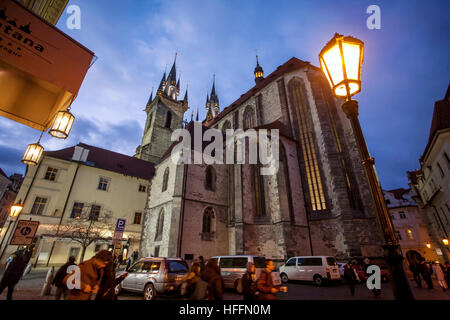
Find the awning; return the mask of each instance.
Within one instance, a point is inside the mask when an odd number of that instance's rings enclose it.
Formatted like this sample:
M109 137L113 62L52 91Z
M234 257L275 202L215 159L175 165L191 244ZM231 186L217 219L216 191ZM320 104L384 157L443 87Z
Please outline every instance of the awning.
M73 96L76 96L94 56L92 52L15 1L9 0L0 0L0 115L39 130L48 129L55 115L59 111L67 108L71 101Z

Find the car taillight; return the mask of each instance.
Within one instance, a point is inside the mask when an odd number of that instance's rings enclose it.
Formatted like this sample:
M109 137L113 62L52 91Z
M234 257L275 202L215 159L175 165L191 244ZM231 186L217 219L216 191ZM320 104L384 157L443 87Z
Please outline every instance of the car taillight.
M330 269L328 268L326 268L326 272L329 273L330 273Z

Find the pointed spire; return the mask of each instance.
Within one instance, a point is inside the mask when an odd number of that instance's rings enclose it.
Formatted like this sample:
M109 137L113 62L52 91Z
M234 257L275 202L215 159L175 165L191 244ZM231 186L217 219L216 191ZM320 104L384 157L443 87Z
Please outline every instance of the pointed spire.
M185 95L183 101L183 105L187 107L188 105L188 87L186 87L186 90Z
M257 56L256 54L256 60L257 64L254 70L255 82L257 84L264 79L264 73L263 69L259 64L258 54Z
M176 81L176 63L177 53L176 51L174 62L168 77L167 80L168 83L174 85L175 85Z
M193 119L193 111L191 111L191 118L190 120L192 123Z
M164 89L166 81L166 72L164 72L164 73L159 86L157 91L157 95L162 95L162 93Z
M147 106L149 106L153 100L153 93L154 87L152 86L151 94L149 99L147 103Z
M211 99L214 99L215 95L216 97L215 88L215 74L213 74L213 84L211 92Z
M208 108L210 104L210 100L208 92L207 93L207 94L205 106Z
M198 122L199 120L199 111L197 107L196 121Z

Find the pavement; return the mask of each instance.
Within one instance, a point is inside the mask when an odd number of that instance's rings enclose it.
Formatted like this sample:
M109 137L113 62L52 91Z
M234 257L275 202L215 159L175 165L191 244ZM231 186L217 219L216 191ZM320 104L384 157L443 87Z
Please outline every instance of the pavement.
M288 282L288 293L278 293L278 300L371 300L375 299L371 291L363 284L356 285L355 295L351 296L349 288L343 284L331 284L317 287L309 283L299 282ZM28 274L23 277L16 287L13 295L13 299L18 300L53 300L54 296L42 296L40 295L48 269L39 268L33 270ZM434 289L429 290L423 282L424 288L419 289L414 281L410 279L411 287L417 300L450 300L450 289L445 292L439 287L437 282L434 279ZM392 292L391 284L389 283L382 283L382 289L381 300L391 300L394 298ZM143 300L143 295L134 293L124 292L119 295L119 300ZM226 290L224 294L224 300L241 300L242 296L230 290ZM6 299L7 288L0 296L0 300ZM168 297L160 297L160 299L176 299ZM54 287L51 294L56 292Z

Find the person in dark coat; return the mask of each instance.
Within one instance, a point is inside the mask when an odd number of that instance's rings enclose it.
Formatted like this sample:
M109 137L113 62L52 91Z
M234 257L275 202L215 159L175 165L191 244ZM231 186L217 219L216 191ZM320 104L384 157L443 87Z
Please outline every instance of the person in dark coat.
M221 275L220 269L215 259L211 259L205 266L203 273L202 271L201 280L208 282L208 286L206 300L223 300L223 281Z
M356 272L352 266L352 265L350 262L346 264L344 270L344 278L347 285L349 286L352 297L355 293L355 283L357 283Z
M24 260L23 253L21 252L15 252L13 255L13 260L9 264L6 270L0 283L0 295L6 287L8 287L7 300L12 300L12 296L14 289L15 285L18 283L22 276L26 267L26 264Z
M418 263L414 261L415 262L411 262L409 267L411 272L413 273L414 279L416 281L418 288L422 288L422 286L420 274L419 270Z
M420 272L425 282L426 282L429 290L433 289L432 274L432 270L427 263L423 260L422 260L420 264Z
M114 262L111 260L105 268L104 272L103 277L100 284L99 289L96 295L95 300L117 300L117 296L115 290L116 286L120 284L124 280L128 273L126 272L117 277L115 273Z
M255 266L253 262L248 262L247 265L247 270L246 272L241 279L242 283L242 291L244 298L244 300L256 300L257 296L256 280L255 271Z
M139 258L139 254L137 250L135 250L132 255L132 259L133 259L132 263L135 263Z
M274 260L266 259L265 262L266 267L261 273L259 278L257 282L257 289L259 292L258 296L259 300L276 300L276 294L280 291L278 287L273 284L271 272L276 269L275 268L273 261Z
M67 295L68 291L67 287L64 283L63 281L66 275L67 275L67 271L68 267L72 265L76 265L75 262L76 258L74 256L70 256L68 260L64 265L59 268L56 274L52 283L56 288L56 292L55 297L56 300L60 300L61 296L65 299Z

